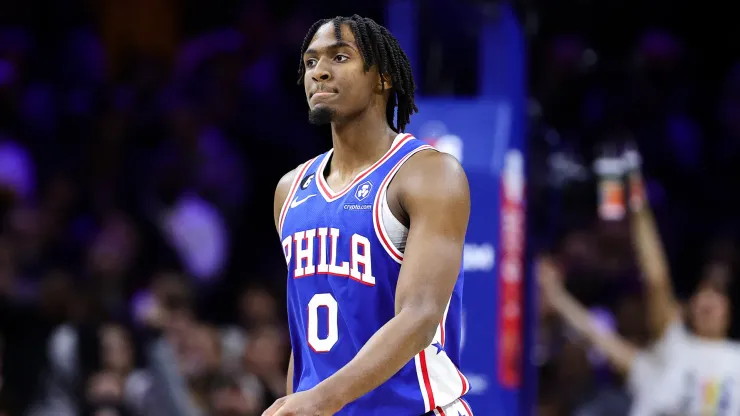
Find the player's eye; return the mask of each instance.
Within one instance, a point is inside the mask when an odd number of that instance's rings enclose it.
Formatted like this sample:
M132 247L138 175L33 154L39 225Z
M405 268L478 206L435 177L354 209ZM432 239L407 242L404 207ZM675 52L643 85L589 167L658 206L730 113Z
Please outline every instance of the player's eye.
M316 65L317 61L316 59L312 58L305 60L305 64L306 68L310 68Z
M344 62L350 58L345 55L339 55L335 56L334 60L341 63L342 62Z

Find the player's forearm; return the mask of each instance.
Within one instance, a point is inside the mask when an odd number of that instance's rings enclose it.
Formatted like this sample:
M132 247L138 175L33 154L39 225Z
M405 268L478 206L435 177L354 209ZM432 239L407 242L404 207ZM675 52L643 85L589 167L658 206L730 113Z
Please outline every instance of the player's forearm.
M648 308L652 330L659 335L663 332L673 318L676 312L676 303L674 298L669 269L660 237L649 207L645 206L633 213L631 223L633 244L635 249L638 262L648 293Z
M408 310L402 310L371 337L354 358L345 366L318 386L324 390L326 395L331 397L343 406L355 400L374 389L389 379L426 347L430 344L439 323L439 318L428 314L421 314Z
M603 331L596 326L587 310L575 299L563 289L549 295L549 298L552 305L571 327L584 337L594 346L605 354L614 367L623 372L628 372L632 364L637 350L629 343L618 335L608 331Z
M286 394L289 394L288 395L293 393L293 385L294 363L294 359L292 349L291 352L288 366L286 382Z

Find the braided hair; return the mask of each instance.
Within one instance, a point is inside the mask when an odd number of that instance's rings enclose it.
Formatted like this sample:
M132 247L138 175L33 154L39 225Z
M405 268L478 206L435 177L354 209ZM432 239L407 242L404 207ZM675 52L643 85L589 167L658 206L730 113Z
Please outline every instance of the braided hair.
M341 25L346 24L351 28L364 61L364 68L366 72L376 64L381 77L389 75L393 87L386 108L386 118L389 125L395 132L402 132L409 123L412 114L418 112L414 99L415 84L409 60L396 39L387 29L369 18L364 18L358 15L348 17L339 16L332 19L323 19L314 23L309 30L303 42L301 50L301 58L298 71L298 84L302 84L306 71L303 56L315 34L322 25L333 21L335 33L337 40L341 40ZM393 123L395 114L397 123Z

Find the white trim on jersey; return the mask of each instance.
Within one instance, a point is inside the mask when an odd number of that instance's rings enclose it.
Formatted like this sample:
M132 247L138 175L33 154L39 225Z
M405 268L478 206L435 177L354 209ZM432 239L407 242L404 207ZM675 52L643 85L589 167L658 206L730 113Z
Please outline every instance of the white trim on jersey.
M438 333L438 334L434 337L439 336L440 342L442 346L445 346L446 337L445 330L446 319L447 319L449 308L451 302L451 298L448 302L444 312L443 317L439 324Z
M444 329L450 302L448 301L443 317L431 344L414 358L420 389L425 405L425 410L429 411L439 407L441 403L448 404L465 395L470 390L470 385L467 379L452 362L444 349L446 333Z
M279 219L278 225L279 233L281 240L283 239L282 231L284 222L289 206L297 191L299 185L305 174L308 169L318 157L318 156L297 167L298 173L293 180L290 190L282 206Z
M448 405L436 407L433 412L433 415L438 416L473 416L472 410L468 404L463 398L459 398L459 399L453 402Z
M373 224L377 238L390 257L400 264L403 260L403 254L393 243L387 232L382 213L382 198L386 198L387 188L393 178L404 163L412 156L418 152L424 150L434 150L433 146L423 145L410 152L401 159L396 164L385 177L381 183L380 187L377 191L373 205Z
M333 153L333 148L325 155L319 166L316 180L319 191L327 202L333 202L346 194L351 189L369 175L391 157L409 141L414 137L410 134L403 135L399 134L387 152L379 160L356 176L354 180L347 185L347 186L337 193L333 192L327 183L323 175L328 161Z

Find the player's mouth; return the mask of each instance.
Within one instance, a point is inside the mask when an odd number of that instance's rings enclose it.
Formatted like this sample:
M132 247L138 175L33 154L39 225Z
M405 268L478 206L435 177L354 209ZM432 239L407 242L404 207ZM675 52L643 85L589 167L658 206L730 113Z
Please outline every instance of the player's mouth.
M311 98L310 97L311 102L322 101L329 99L336 95L338 93L330 92L317 92L313 94L312 93Z
M316 96L336 94L338 91L335 89L323 84L320 84L316 86L316 87L311 93L309 98Z

